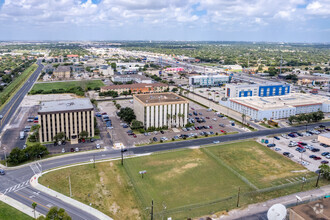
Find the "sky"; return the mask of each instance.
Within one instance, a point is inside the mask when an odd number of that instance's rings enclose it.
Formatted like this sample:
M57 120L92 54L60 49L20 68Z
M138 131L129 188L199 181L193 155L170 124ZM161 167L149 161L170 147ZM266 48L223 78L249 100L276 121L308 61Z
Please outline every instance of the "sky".
M47 0L0 0L0 40L82 40L86 41L95 40L154 40L211 41L257 41L280 42L330 42L330 0L187 0Z

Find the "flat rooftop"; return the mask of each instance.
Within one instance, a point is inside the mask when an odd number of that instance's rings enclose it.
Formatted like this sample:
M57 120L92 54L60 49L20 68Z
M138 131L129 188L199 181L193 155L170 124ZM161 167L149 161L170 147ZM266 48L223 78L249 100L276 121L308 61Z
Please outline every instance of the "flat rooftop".
M231 98L230 101L241 104L242 105L247 106L254 109L261 110L279 109L293 107L305 106L322 104L323 103L330 103L330 102L329 98L323 96L307 94L297 93L292 93L290 94L281 96L265 97L257 97L259 96L249 97Z
M38 113L49 113L64 112L68 112L86 110L92 110L93 106L91 102L88 98L80 98L76 99L64 100L55 101L51 101L41 102Z
M162 93L144 94L140 94L134 95L134 97L144 104L151 104L164 103L183 102L188 102L186 99L174 93L170 92L166 93Z
M326 199L322 199L307 203L308 204L303 204L296 206L292 207L291 210L292 210L303 219L308 220L314 220L318 219L319 220L323 220L330 219L330 198L324 198ZM294 216L295 218L293 219L298 219L298 216Z
M203 78L214 77L218 77L229 78L229 76L227 75L223 75L218 74L214 75L199 75L191 76L189 77L196 78Z

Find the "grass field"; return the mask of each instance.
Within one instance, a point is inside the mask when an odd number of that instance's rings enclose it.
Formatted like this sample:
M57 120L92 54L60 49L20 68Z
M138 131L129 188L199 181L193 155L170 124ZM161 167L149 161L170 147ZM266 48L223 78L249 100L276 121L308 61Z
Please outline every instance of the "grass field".
M69 196L68 176L71 175L73 197L87 204L92 203L92 206L107 214L115 219L149 219L151 201L154 200L154 211L156 219L160 219L171 216L175 219L183 219L211 214L220 214L236 207L238 190L240 187L240 207L297 192L301 190L301 176L309 177L316 176L302 166L253 141L244 141L198 149L187 149L155 154L148 156L125 159L125 166L121 166L120 161L97 163L95 170L92 165L79 166L48 173L39 179L42 184ZM303 190L313 189L315 185L314 179L304 185ZM139 172L143 170L147 171L143 178ZM319 185L330 184L322 180Z
M0 201L0 219L3 220L14 220L12 219L19 220L30 220L34 219L23 213L8 205Z
M209 151L240 174L248 179L253 184L260 188L270 187L297 181L297 178L308 177L306 178L316 176L313 172L308 172L306 168L281 155L254 141L247 141L237 145L236 143L213 147L208 148Z
M101 80L90 80L88 81L73 81L61 82L41 83L36 83L33 87L31 91L31 93L36 92L34 91L42 90L45 92L50 92L54 89L62 89L66 90L71 88L80 87L84 89L89 87L92 89L98 88L105 85L104 84Z
M2 107L5 102L10 99L10 97L14 96L16 92L20 87L30 76L37 68L38 66L37 64L33 64L29 67L19 76L12 82L0 93L1 107Z

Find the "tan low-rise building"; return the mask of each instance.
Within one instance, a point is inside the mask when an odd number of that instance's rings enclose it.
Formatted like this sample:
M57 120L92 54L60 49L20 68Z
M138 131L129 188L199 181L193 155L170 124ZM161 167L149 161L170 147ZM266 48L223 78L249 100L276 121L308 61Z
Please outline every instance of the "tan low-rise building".
M94 137L94 109L92 104L89 99L83 98L81 99L73 99L69 100L53 101L41 102L40 107L38 113L38 121L40 126L39 133L39 137L41 143L54 141L54 136L61 132L65 134L66 139L71 140L71 143L78 143L79 134L83 131L88 132L88 137Z
M71 68L68 66L59 66L53 73L54 77L60 79L65 78L69 79L67 78L70 78L71 74Z
M188 120L189 102L188 100L174 93L169 92L167 93L143 94L138 94L133 96L134 104L134 111L137 120L143 122L145 128L156 127L154 128L169 127L184 127L187 123Z
M116 92L119 94L123 93L124 92L131 92L132 94L141 93L153 93L164 92L167 88L168 90L168 85L163 83L154 83L150 84L146 83L135 83L137 84L132 84L114 85L101 87L101 92L115 91Z

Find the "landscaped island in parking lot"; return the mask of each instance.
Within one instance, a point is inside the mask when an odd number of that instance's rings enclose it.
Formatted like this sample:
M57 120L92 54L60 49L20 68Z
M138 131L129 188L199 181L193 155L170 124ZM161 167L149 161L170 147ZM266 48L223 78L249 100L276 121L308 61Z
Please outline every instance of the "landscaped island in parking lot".
M64 169L48 173L40 178L40 183L64 194L69 196L68 175L71 179L73 198L83 202L89 204L115 219L121 219L125 218L136 219L149 218L151 201L154 200L154 214L156 218L171 217L178 219L184 219L188 217L195 217L213 214L218 215L236 207L237 201L237 194L240 190L239 207L259 202L304 190L315 188L316 175L302 166L254 141L243 141L194 149L188 149L159 153L147 156L125 159L123 167L119 161L104 162L96 164L96 169L91 164ZM330 184L321 178L320 185ZM139 171L147 171L142 177ZM306 183L302 181L303 177L307 179Z

